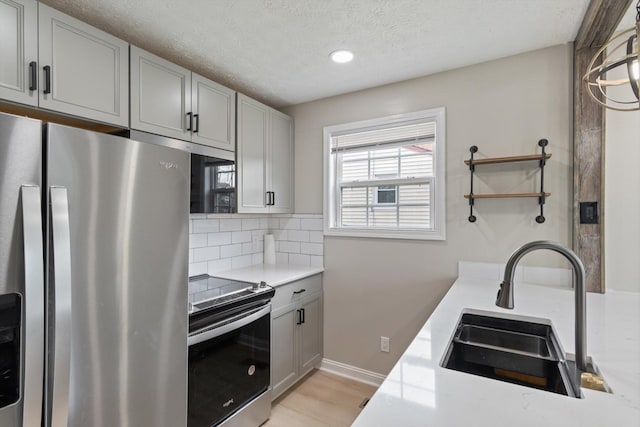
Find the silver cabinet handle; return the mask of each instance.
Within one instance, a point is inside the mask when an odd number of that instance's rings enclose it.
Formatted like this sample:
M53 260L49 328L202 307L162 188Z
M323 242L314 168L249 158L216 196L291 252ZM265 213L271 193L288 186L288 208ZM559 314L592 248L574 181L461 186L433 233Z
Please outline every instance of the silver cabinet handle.
M21 194L24 252L24 337L25 354L23 376L24 374L22 425L28 426L40 425L41 421L42 393L42 380L44 373L44 264L43 256L41 204L40 186L21 186Z
M63 187L50 187L53 264L53 278L55 285L54 321L55 339L53 354L53 379L51 427L66 427L68 423L69 402L71 327L71 263L70 230L67 189Z

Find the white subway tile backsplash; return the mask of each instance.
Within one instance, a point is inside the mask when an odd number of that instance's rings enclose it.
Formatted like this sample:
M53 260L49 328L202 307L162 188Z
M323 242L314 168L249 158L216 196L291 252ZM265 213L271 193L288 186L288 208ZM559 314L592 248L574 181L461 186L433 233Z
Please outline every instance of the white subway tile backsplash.
M261 252L253 254L252 255L252 265L258 264L262 264L263 262L263 253Z
M324 236L322 231L310 231L309 234L309 242L316 243L323 243L324 241Z
M216 233L208 233L208 246L214 246L227 245L232 243L232 236L231 232L220 232Z
M271 230L278 229L279 227L280 221L279 223L279 218L275 217L268 217L267 220L268 227L267 228Z
M216 219L197 219L193 221L193 233L206 233L215 232L219 231L219 227L220 221Z
M232 232L232 244L241 243L251 242L252 240L252 236L251 231L236 231Z
M291 241L302 242L308 242L309 240L309 231L301 230L288 230L287 233L287 240Z
M273 230L274 238L277 241L287 240L288 232L287 230Z
M195 263L189 264L189 276L194 276L203 274L207 274L207 262L202 262L198 263Z
M260 228L260 218L249 218L245 219L242 219L242 230L255 230Z
M279 264L289 264L289 254L280 252L276 252L276 263Z
M263 263L264 234L269 233L274 234L276 249L276 262L280 264L312 265L322 267L324 262L324 243L322 215L296 214L261 215L257 214L191 214L189 221L189 275L209 274L213 275L220 271ZM195 301L213 297L207 291L189 287L189 301Z
M211 261L207 262L207 269L206 273L210 275L214 275L217 271L218 272L231 269L231 258L226 258L228 259L223 259Z
M301 219L301 224L300 228L304 230L314 230L316 231L323 230L323 220L321 219Z
M302 242L301 245L300 251L302 254L315 255L323 255L323 251L324 247L323 244L317 243L306 243Z
M289 254L289 264L297 265L310 266L310 256L308 255L296 254Z
M220 258L220 247L216 246L213 247L197 248L193 250L194 252L193 254L194 262L199 262L213 260Z
M280 221L280 227L281 229L290 230L299 230L300 228L300 221L302 221L298 218L281 218Z
M232 268L239 268L246 267L252 265L252 255L244 255L242 256L234 257L231 259L232 263Z
M234 244L230 245L226 245L221 247L220 256L222 258L229 258L242 255L242 244Z
M190 249L195 248L206 247L207 245L207 234L191 234L189 240L189 247Z
M220 222L220 231L240 231L242 228L242 220L240 219L221 219Z
M292 253L300 253L300 242L282 241L279 246L279 251L283 252Z

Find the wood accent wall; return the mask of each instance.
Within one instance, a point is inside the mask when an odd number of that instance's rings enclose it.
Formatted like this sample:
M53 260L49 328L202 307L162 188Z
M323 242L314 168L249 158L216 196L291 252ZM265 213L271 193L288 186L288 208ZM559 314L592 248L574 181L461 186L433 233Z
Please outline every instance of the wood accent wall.
M589 97L582 79L592 58L613 34L623 16L630 6L633 0L591 0L574 44L574 215L573 242L574 250L584 263L586 271L587 291L604 293L604 215L604 155L605 133L605 110ZM579 202L598 201L600 215L599 224L580 224L579 211Z

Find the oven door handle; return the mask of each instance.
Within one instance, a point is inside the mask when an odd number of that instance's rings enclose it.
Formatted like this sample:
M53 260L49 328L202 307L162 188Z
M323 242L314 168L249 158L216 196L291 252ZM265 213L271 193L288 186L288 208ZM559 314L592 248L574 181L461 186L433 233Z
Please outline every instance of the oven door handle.
M202 332L197 331L188 337L188 346L194 345L217 337L249 324L263 316L271 312L271 304L267 304L266 306L247 312L237 315L201 329Z

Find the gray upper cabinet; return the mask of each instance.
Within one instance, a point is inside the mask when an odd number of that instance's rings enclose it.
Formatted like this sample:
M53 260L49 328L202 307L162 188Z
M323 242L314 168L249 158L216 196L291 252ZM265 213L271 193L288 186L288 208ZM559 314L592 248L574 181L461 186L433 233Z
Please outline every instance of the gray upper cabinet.
M0 65L0 98L15 102L34 106L38 105L37 88L37 60L38 48L37 44L38 22L37 2L33 0L0 0L0 57L2 61Z
M189 123L193 118L186 115L191 113L191 72L184 68L132 45L130 58L131 64L131 128L179 139L190 140L191 130Z
M131 45L131 128L223 149L235 152L235 91L227 88L155 55Z
M293 213L293 136L292 121L290 117L244 95L238 93L237 142L238 203L238 213Z
M129 116L128 89L128 43L47 6L39 3L39 67L41 71L39 86L39 107L121 126L128 127Z
M269 154L270 161L269 188L273 191L270 209L270 213L293 213L293 134L292 118L271 108L270 113L270 127L269 131L270 135Z
M192 103L194 126L192 137L193 142L231 151L235 151L235 91L221 85L192 72Z

